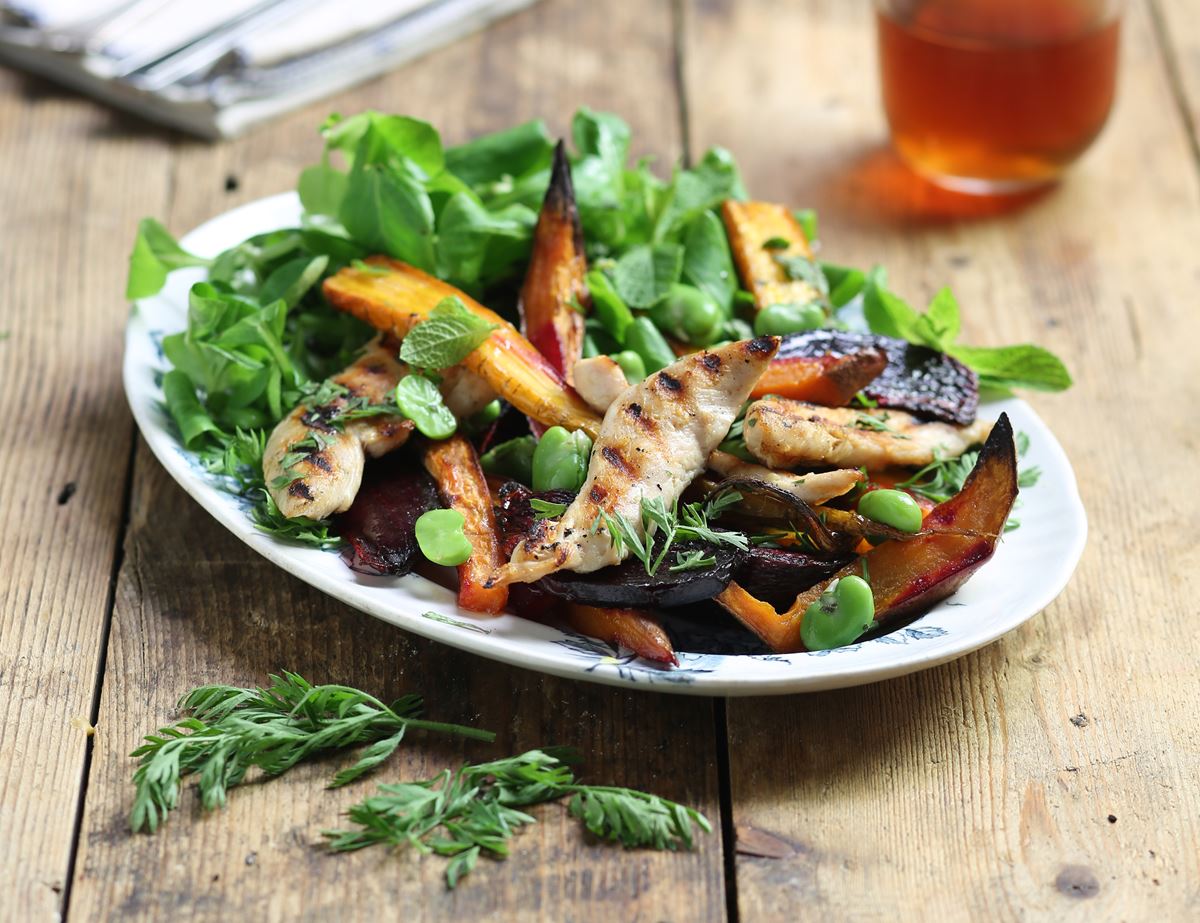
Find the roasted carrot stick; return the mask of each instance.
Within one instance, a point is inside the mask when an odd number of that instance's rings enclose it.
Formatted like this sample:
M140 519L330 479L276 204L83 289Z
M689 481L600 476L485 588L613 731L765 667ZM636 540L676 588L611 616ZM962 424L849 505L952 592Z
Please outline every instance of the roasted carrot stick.
M587 266L584 253L582 229L564 146L561 140L555 149L552 173L535 232L530 262L519 298L522 331L531 343L551 364L568 384L573 384L573 367L583 354L584 320L579 307L588 296L585 281Z
M490 491L476 453L470 442L463 435L455 435L449 439L430 443L424 454L424 466L434 479L443 500L448 506L462 514L465 520L464 531L474 550L470 558L458 567L459 583L458 602L462 608L478 612L499 613L507 602L508 593L505 587L484 587L489 575L504 562L496 527Z
M887 367L887 355L880 349L868 349L841 356L798 357L781 359L774 359L751 393L751 397L761 397L769 394L797 399L826 406L844 406Z
M571 602L566 608L566 620L571 627L583 634L633 651L641 657L656 662L677 665L678 661L669 638L657 620L649 613L635 609L594 607Z
M723 204L722 215L736 265L744 286L753 294L757 311L774 304L807 303L818 299L820 293L808 282L791 279L774 256L800 256L812 260L812 251L802 228L789 209L781 205L763 202L741 202L730 199ZM767 248L768 242L781 245L774 248Z
M499 395L529 417L547 426L560 425L570 430L583 430L595 439L601 418L565 385L560 373L512 325L458 289L402 262L376 256L366 261L373 269L344 268L323 283L324 296L334 305L382 331L403 338L411 326L423 319L444 298L457 297L470 311L498 326L488 339L468 356L463 365L486 380Z

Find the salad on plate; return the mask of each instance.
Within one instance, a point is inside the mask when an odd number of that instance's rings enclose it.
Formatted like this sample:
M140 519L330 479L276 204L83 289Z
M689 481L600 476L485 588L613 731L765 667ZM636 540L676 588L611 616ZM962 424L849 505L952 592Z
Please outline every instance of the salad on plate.
M827 650L896 630L953 593L990 558L1013 519L1019 489L1036 483L1038 471L1019 467L1025 440L1003 413L992 419L979 399L1018 388L1062 390L1071 378L1058 358L1034 345L974 347L959 344L959 305L945 289L921 312L890 291L884 270L847 268L822 259L815 214L749 198L729 152L715 149L662 180L644 160L629 166L629 129L613 115L581 110L572 123L573 152L536 121L446 149L430 124L375 112L326 120L324 158L299 177L302 224L250 238L209 260L186 252L157 221L143 220L131 258L129 296L153 295L175 268L201 265L207 277L190 288L186 330L163 337L163 400L183 446L248 502L256 526L283 539L336 550L354 572L399 579L415 573L456 589L460 610L482 619L501 612L563 625L669 667L677 654L662 612L699 627L741 625L745 636L772 653Z

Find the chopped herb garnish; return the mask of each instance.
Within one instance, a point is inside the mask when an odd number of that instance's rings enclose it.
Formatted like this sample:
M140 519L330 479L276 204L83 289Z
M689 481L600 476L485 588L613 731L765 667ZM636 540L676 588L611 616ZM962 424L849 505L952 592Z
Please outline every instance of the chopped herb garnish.
M672 572L677 572L700 569L705 567L714 566L716 562L716 558L710 555L706 555L703 551L697 549L684 552L676 553L676 563L668 569Z
M728 545L744 551L749 548L749 538L740 532L713 529L709 523L718 518L726 508L742 500L741 495L735 491L726 491L710 501L687 503L680 509L678 502L668 509L661 497L641 501L641 532L622 516L615 516L602 510L593 526L593 533L603 522L614 548L622 555L627 551L643 563L649 575L656 574L675 541L700 541L715 545Z
M566 511L568 507L567 503L549 501L538 498L533 498L529 501L535 515L535 519L557 518L562 516Z
M773 236L764 241L763 245L763 249L770 250L785 250L789 248L791 243L788 239L781 236Z

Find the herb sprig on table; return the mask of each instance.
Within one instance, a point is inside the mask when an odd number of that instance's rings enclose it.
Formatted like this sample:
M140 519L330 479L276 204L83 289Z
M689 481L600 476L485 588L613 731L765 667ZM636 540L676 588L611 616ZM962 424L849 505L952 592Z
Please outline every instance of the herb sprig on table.
M196 774L202 803L209 810L225 805L228 789L242 783L249 769L257 767L269 776L279 775L318 752L370 743L355 764L336 773L330 787L345 785L379 765L396 750L410 728L491 742L496 735L480 729L420 719L422 700L417 696L406 696L389 705L361 691L338 685L313 686L295 672L272 675L266 688L244 688L222 685L201 686L189 692L179 703L193 715L145 737L146 742L131 753L141 762L133 777L137 792L129 820L132 830L154 830L178 804L181 779Z
M343 786L380 767L400 745L408 730L420 730L491 742L496 735L486 730L421 719L422 698L410 694L389 705L363 691L340 685L313 685L294 672L281 672L263 689L210 684L191 690L179 703L193 715L150 735L131 755L140 761L133 777L136 793L130 816L131 830L154 832L178 804L182 779L195 774L202 806L210 810L226 805L228 789L243 782L249 770L256 767L267 776L278 776L315 754L367 744L356 762L333 775L329 788ZM380 785L378 793L349 808L347 814L358 829L324 831L331 849L342 853L374 845L409 846L448 858L446 883L451 889L474 868L482 852L499 859L508 857L508 842L519 828L537 821L519 808L569 798L568 809L592 834L630 848L693 849L695 828L711 833L711 825L701 812L658 796L628 788L580 784L571 768L580 758L570 748L547 748L443 772L422 781Z
M707 833L712 827L702 813L657 796L626 788L579 784L569 764L579 760L572 750L534 750L501 760L463 766L456 772L446 770L429 779L416 782L380 785L378 793L351 807L347 815L359 828L323 831L334 851L352 851L374 845L412 846L424 853L432 853L451 859L445 873L450 888L474 868L481 851L500 859L509 856L508 842L520 827L537 821L519 808L570 797L569 809L595 836L619 842L627 848L642 847L673 850L694 848L694 826Z

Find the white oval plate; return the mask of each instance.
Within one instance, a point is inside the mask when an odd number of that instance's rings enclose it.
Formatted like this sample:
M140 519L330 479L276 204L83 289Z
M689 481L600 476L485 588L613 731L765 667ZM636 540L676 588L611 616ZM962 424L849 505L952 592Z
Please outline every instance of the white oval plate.
M335 553L293 545L256 531L246 513L244 501L220 489L220 480L207 474L178 442L164 408L159 383L167 366L161 354L161 337L185 327L188 289L203 276L199 269L173 272L160 295L140 301L132 312L126 334L124 384L134 416L151 449L174 479L206 510L245 543L283 569L341 601L403 629L496 660L565 677L641 689L705 695L758 695L823 690L883 680L947 662L997 639L1046 607L1064 588L1082 553L1088 528L1072 470L1059 443L1027 404L1015 398L986 405L987 414L1009 413L1015 429L1029 434L1031 446L1022 464L1041 467L1039 484L1023 493L1019 516L1022 527L1006 536L994 556L962 589L918 620L891 634L829 652L782 655L757 653L697 653L681 650L677 669L661 669L581 635L512 616L483 617L458 609L453 593L418 576L373 579L352 573ZM294 193L257 201L214 218L182 239L185 248L210 257L252 235L300 223L300 205ZM745 632L731 630L727 651L745 643Z

